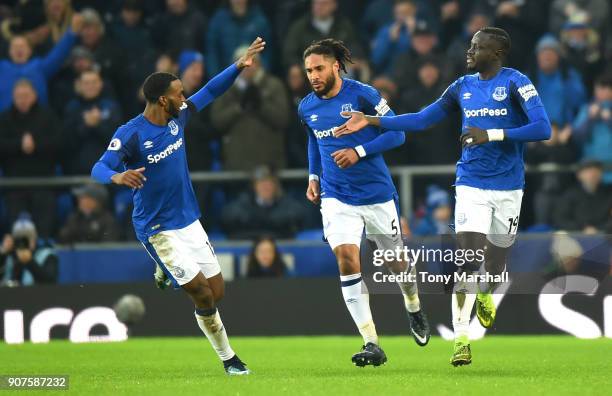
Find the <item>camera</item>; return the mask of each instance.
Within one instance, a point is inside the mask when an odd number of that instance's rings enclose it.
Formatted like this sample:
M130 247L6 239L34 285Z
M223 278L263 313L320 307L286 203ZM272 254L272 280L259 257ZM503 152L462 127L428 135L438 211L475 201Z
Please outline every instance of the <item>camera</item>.
M26 237L19 237L14 239L14 249L17 250L25 249L29 249L30 247L29 239Z

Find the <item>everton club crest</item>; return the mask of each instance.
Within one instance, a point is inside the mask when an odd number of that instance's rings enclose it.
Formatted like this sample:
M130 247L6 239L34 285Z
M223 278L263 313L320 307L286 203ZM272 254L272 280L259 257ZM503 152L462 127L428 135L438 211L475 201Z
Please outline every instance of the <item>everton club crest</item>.
M496 101L502 101L506 99L507 97L506 87L496 87L492 96Z
M353 111L351 102L347 104L343 104L341 110L341 112L351 112ZM344 118L350 118L350 115L349 117L341 115Z

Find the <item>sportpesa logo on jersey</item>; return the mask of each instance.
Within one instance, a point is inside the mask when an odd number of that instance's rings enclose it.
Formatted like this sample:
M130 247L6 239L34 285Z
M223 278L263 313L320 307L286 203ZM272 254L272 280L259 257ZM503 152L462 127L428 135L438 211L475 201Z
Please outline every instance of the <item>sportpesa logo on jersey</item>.
M508 111L506 108L496 109L485 108L477 109L472 110L464 108L463 110L464 112L465 118L477 117L496 116L494 117L500 116L504 116L508 115Z
M181 147L183 143L183 139L179 138L175 143L169 145L162 151L156 154L148 154L147 158L149 164L157 163L161 160L169 156L175 152Z
M333 132L339 127L335 127L325 130L316 130L318 129L313 130L313 134L319 139L325 138L328 137L333 137Z

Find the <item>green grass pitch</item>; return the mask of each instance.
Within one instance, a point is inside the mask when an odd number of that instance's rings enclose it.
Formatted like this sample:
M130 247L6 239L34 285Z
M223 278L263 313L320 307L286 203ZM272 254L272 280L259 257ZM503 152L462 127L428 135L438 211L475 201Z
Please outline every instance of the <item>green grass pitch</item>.
M426 348L419 348L409 337L381 337L381 344L390 359L385 366L358 368L350 364L350 357L361 345L358 337L230 337L231 344L254 373L247 377L227 377L205 338L135 338L123 343L79 344L57 341L46 344L0 345L0 374L70 374L70 393L92 395L108 394L179 395L270 395L279 394L304 395L393 395L397 394L420 395L500 395L509 394L526 396L535 394L558 395L566 394L587 395L609 394L612 382L612 339L580 340L566 336L538 336L528 337L490 336L472 344L473 362L471 366L454 368L449 363L452 344L435 337Z

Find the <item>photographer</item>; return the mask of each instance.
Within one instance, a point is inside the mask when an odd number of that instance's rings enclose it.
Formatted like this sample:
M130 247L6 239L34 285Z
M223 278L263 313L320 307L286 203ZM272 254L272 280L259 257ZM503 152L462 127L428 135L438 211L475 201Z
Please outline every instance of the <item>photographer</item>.
M12 230L12 234L6 234L0 248L0 265L1 285L6 286L28 286L36 284L49 283L55 283L57 279L58 265L58 258L53 249L49 247L38 245L36 228L30 219L22 217L15 222Z

